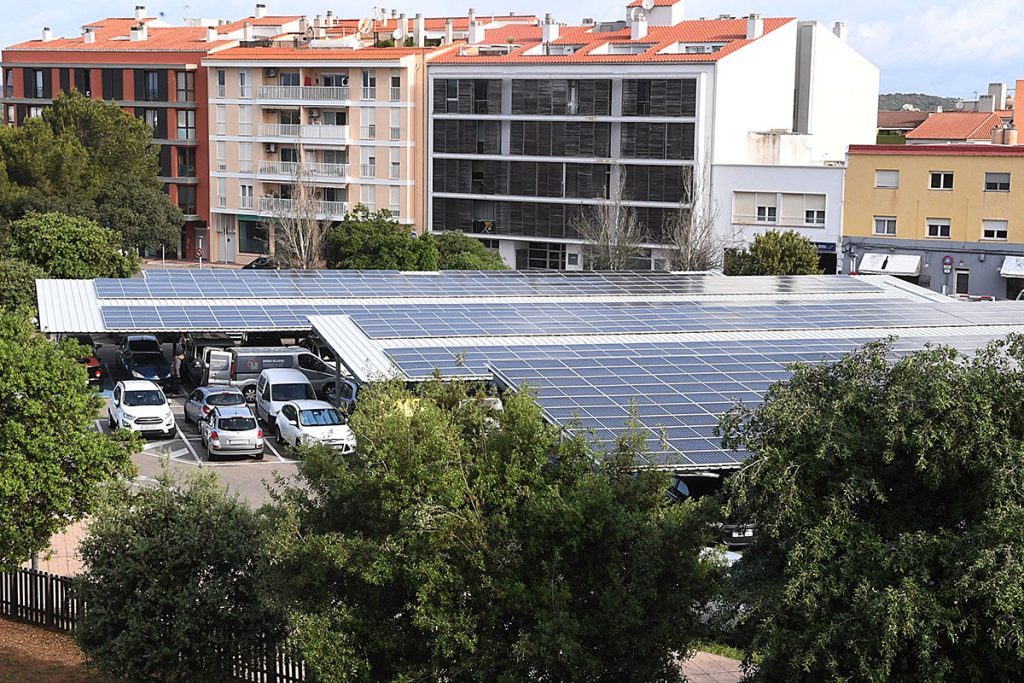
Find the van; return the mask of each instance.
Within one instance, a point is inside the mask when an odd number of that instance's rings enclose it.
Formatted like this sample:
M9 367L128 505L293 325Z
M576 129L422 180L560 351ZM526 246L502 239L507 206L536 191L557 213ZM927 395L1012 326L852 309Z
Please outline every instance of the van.
M257 384L263 370L276 369L295 370L303 375L312 386L316 394L313 398L329 398L334 394L335 368L307 350L297 346L282 347L237 347L225 349L206 348L204 352L204 374L203 383L208 385L227 384L235 386L242 390L248 403L256 403L258 389Z
M316 396L313 386L302 372L292 369L266 369L261 371L256 386L256 414L268 424L273 424L282 406L289 401L315 400Z

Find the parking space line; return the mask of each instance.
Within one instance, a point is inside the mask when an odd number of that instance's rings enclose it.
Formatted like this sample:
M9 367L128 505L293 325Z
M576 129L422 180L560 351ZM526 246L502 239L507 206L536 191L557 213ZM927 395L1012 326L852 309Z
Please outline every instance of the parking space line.
M188 451L195 460L198 466L202 467L204 463L203 462L189 441L185 436L176 422L175 425L175 429L179 437L184 443Z
M277 457L280 462L286 462L286 461L272 444L271 441L271 437L267 436L265 432L264 437L264 442L265 448L269 448L273 455Z

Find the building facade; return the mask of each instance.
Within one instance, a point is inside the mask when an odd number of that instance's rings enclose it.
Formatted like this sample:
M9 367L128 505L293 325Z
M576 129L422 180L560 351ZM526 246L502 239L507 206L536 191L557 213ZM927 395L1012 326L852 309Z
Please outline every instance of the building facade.
M981 144L951 145L851 146L845 184L846 196L858 198L845 204L843 242L846 253L844 272L879 273L900 277L944 294L975 297L1014 298L1024 289L1024 146Z

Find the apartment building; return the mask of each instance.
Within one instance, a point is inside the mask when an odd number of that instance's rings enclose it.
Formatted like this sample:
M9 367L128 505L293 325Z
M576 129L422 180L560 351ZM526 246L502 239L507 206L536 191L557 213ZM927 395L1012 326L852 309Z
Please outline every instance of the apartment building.
M945 294L976 297L1015 298L1024 290L1024 146L997 144L851 146L845 184L846 196L858 198L845 204L843 244L847 254L845 272L892 275Z
M691 209L691 187L715 213L720 234L742 240L762 229L781 227L810 232L836 258L842 212L842 168L848 143L874 141L879 71L845 44L845 30L786 18L750 17L685 20L683 0L637 0L626 7L627 20L563 25L548 14L540 25L485 26L471 15L467 41L428 63L429 224L432 230L461 230L487 241L510 265L520 268L583 268L583 236L577 228L578 216L604 204L631 206L648 232L638 267L661 267L670 221ZM804 167L799 172L779 174L783 166Z

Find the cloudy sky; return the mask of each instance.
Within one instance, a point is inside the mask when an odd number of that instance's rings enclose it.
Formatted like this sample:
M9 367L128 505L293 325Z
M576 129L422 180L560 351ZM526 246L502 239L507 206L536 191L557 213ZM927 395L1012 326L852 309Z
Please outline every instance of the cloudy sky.
M848 21L852 44L882 69L882 92L919 92L970 99L992 81L1012 82L1024 76L1024 42L1019 35L1024 6L1019 0L830 0L688 0L688 17L715 16L722 13L741 15L756 11L766 16L794 16L803 19L817 19L830 25L837 20ZM118 0L3 0L4 20L0 26L0 43L7 45L37 36L44 25L51 26L57 35L77 35L82 24L106 16L129 16L135 3L147 5L152 16L162 12L166 20L177 23L184 16L235 18L251 14L255 0ZM624 15L625 0L404 0L379 0L380 4L397 7L411 15L418 11L430 15L463 14L468 6L474 6L479 14L512 10L521 13L553 13L560 21L577 22L583 17L618 18ZM338 16L366 14L374 5L372 0L333 3L329 0L265 0L271 13L316 15L332 8Z

